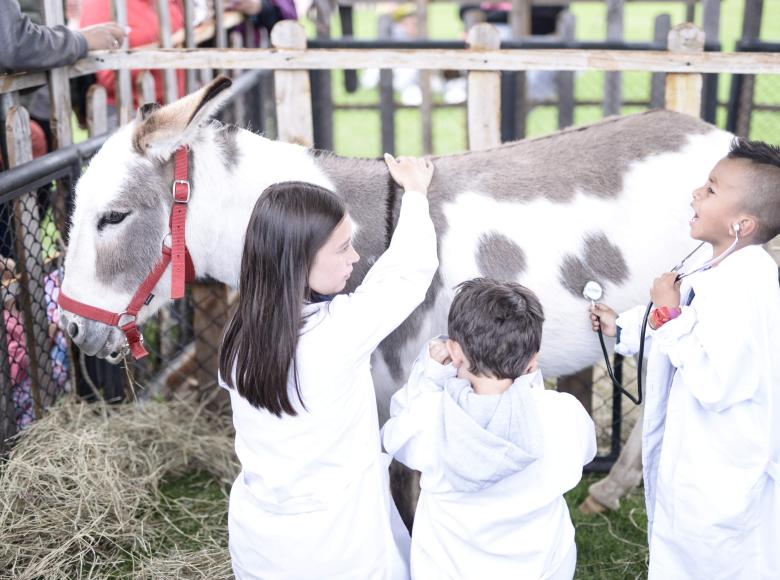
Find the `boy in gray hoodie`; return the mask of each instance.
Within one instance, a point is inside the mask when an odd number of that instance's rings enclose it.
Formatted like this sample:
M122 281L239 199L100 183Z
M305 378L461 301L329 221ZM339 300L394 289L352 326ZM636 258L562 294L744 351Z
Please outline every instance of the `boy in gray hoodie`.
M537 363L544 317L541 305L532 291L518 284L481 278L461 283L449 312L448 335L427 343L413 366L408 383L391 398L390 418L383 429L383 447L399 461L421 472L421 492L416 511L412 536L411 565L412 578L475 578L572 579L576 561L574 530L562 494L579 483L583 468L596 454L594 424L581 404L573 396L545 389Z

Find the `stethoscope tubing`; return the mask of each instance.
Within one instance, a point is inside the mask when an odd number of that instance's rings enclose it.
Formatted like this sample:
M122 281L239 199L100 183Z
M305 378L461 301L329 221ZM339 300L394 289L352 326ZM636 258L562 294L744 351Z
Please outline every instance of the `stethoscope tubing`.
M635 398L616 378L609 357L600 324L597 331L608 373L614 387L635 404L640 405L643 399L643 371L645 339L649 316L653 306L652 299L647 305L643 318L640 334L639 350L637 356L637 394ZM736 250L739 239L738 231L736 234L734 242L720 255L709 260L702 265L689 272L678 274L676 280L681 280L696 273L706 270L716 265ZM679 272L685 264L706 242L702 242L676 265L671 271Z

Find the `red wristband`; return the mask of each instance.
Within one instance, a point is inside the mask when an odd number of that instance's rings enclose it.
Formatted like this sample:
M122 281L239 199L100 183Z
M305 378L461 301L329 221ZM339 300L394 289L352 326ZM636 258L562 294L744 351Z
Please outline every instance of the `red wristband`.
M667 322L678 317L681 313L681 309L678 307L671 308L664 306L653 309L651 313L651 326L653 329L657 329Z

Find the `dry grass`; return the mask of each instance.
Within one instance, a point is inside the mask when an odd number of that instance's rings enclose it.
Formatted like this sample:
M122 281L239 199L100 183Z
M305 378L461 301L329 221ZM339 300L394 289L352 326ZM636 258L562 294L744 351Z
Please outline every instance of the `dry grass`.
M230 578L224 518L215 523L212 510L202 510L196 500L168 499L159 491L164 480L200 471L228 486L238 470L233 451L232 428L228 420L207 415L202 409L182 401L111 406L67 401L55 407L23 433L0 472L0 576L16 578ZM227 503L224 497L216 498L223 512Z

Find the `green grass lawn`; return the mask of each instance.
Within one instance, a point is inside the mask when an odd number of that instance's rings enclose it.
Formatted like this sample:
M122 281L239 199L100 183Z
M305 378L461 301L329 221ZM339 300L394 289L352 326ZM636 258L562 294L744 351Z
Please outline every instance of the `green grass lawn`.
M375 157L381 154L380 122L378 111L342 111L335 112L334 149L342 155ZM647 3L627 3L624 15L624 36L629 41L652 41L655 16L665 13L670 14L673 26L685 20L685 7L683 3ZM433 120L434 154L444 154L466 149L466 118L464 109L435 110ZM581 40L603 40L606 36L606 6L596 2L573 3L572 10L577 22L577 38ZM396 150L398 154L417 155L422 154L422 138L420 116L418 110L400 110L396 118ZM458 16L458 7L453 4L432 4L429 9L429 37L436 39L457 39L463 36L462 24ZM721 42L724 50L732 51L741 33L743 0L724 0L721 5ZM780 144L780 112L754 112L750 137ZM360 89L351 95L345 92L341 70L333 73L333 95L336 105L379 103L377 89ZM604 72L584 72L576 75L575 92L577 99L601 101L603 97ZM557 111L555 107L533 107L527 121L527 136L547 134L557 129ZM649 100L651 74L639 72L623 73L623 100ZM371 7L355 9L354 38L372 39L377 37L378 9ZM757 80L756 103L780 104L780 76L765 75ZM762 30L762 40L780 40L780 19L768 17L780 7L780 0L766 0ZM581 106L575 110L575 124L589 123L602 118L601 107ZM731 79L729 75L720 75L718 91L719 102L728 102ZM717 121L720 126L726 125L726 107L719 106ZM333 18L333 37L341 35L339 19ZM628 114L642 109L623 106L622 114ZM311 23L305 23L310 36L315 32ZM701 23L700 6L697 6L696 22Z
M578 560L575 577L579 580L603 580L645 578L647 574L647 537L646 530L647 520L642 487L622 499L619 511L596 515L582 515L576 508L585 499L589 485L598 480L601 476L589 475L584 477L578 486L565 495L575 529L578 554Z

